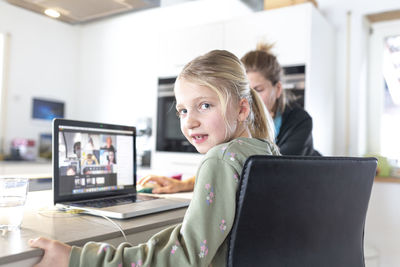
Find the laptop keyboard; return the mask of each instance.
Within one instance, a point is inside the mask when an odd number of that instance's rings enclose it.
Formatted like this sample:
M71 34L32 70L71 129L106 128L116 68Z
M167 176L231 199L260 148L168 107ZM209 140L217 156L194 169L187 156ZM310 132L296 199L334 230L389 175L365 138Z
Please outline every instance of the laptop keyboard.
M136 196L122 197L105 199L99 200L100 199L86 201L82 202L73 203L70 205L82 207L84 206L88 207L101 208L119 205L129 204L132 203L136 203L149 200L156 199L155 197L142 195L138 195Z

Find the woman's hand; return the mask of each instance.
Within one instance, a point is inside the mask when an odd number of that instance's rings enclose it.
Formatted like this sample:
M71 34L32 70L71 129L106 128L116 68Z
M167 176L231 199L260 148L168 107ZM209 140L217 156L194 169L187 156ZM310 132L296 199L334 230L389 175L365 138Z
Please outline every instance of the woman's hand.
M139 180L138 184L143 186L146 187L146 183L151 182L156 183L157 186L152 190L152 193L158 194L163 193L173 193L185 191L192 191L194 186L195 177L190 178L184 181L182 181L171 178L164 176L151 175L147 175Z
M29 240L29 245L34 248L39 248L44 250L44 254L40 262L33 267L37 267L56 266L59 267L68 267L69 263L69 259L71 250L71 246L65 244L55 240L51 240L43 237L38 238Z

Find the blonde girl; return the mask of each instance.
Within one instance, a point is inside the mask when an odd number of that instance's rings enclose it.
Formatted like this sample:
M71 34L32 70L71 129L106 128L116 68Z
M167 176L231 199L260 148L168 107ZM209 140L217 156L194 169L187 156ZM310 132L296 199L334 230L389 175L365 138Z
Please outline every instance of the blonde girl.
M90 242L82 248L69 246L56 241L40 238L31 241L31 246L45 249L45 254L42 260L37 266L68 266L100 266L211 266L226 266L227 245L235 214L236 193L242 169L245 161L249 156L259 154L280 154L273 143L274 137L268 113L255 91L250 89L244 68L239 59L228 51L216 50L196 58L186 65L178 77L175 85L176 109L180 120L182 132L201 154L205 154L196 174L197 178L191 203L185 215L183 223L166 229L150 238L147 243L134 246L124 242L116 249L107 244Z

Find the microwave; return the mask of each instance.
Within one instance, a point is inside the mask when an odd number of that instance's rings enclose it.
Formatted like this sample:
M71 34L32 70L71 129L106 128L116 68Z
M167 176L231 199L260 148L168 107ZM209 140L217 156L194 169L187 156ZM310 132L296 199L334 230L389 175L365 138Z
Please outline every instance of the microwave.
M176 77L158 78L157 102L156 147L156 151L169 152L188 152L192 153L197 151L193 145L185 138L180 129L180 120L176 114L174 90L173 92Z

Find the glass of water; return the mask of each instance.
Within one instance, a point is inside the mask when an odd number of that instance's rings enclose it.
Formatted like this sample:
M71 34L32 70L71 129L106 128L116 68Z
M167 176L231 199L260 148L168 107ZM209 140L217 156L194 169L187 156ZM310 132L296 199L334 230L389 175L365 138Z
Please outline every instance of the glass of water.
M0 231L10 231L19 229L21 225L24 211L24 206L26 199L28 188L28 178L0 178Z

